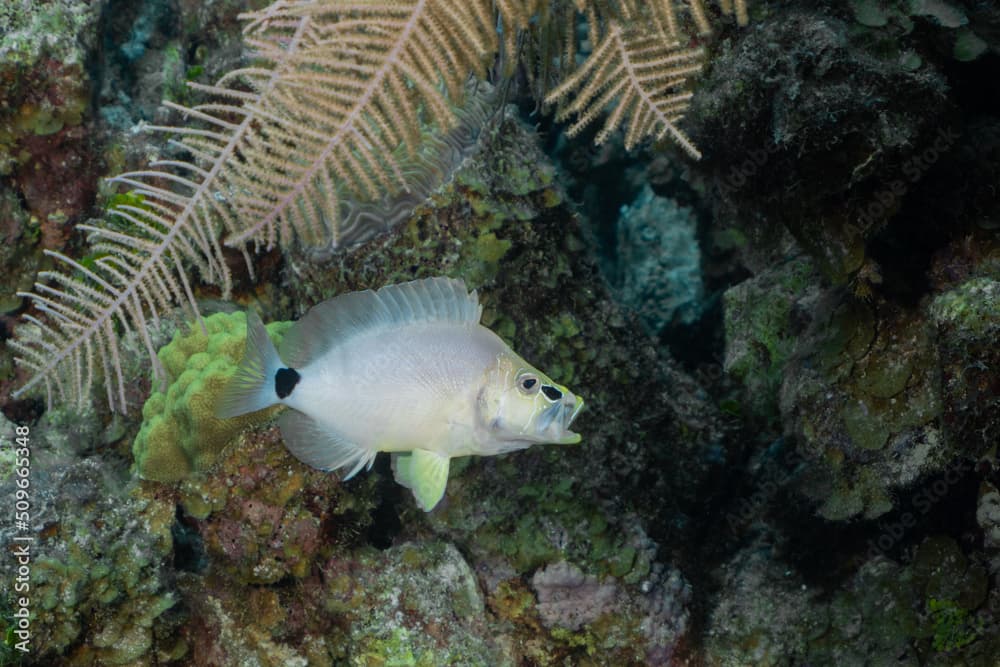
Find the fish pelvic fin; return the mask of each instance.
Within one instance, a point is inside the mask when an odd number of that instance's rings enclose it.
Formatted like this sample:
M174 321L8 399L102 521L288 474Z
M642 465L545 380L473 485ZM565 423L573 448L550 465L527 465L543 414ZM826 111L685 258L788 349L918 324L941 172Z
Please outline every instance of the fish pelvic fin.
M305 414L290 408L279 417L278 424L287 448L300 461L314 468L327 471L349 468L348 472L342 477L344 481L349 480L366 466L370 469L378 451L367 449L347 440L335 431Z
M422 449L416 449L411 452L393 454L392 465L395 479L401 485L411 490L418 505L426 512L431 511L440 501L444 495L449 472L450 457Z
M275 392L275 376L284 366L269 336L263 323L255 310L249 309L247 313L247 336L244 356L235 373L229 380L216 405L215 414L220 419L230 418L267 408L282 401Z

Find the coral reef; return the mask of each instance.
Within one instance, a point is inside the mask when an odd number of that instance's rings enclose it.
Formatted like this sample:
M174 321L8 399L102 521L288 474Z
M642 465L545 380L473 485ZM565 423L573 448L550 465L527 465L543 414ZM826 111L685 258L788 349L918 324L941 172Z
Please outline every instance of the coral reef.
M211 472L190 477L178 486L178 501L185 523L201 542L205 558L212 563L213 573L235 584L273 584L287 577L304 578L318 559L351 545L367 529L375 503L378 476L373 475L344 484L333 474L312 469L296 461L284 448L278 429L272 428L248 431L234 442Z
M348 645L349 664L364 667L389 664L431 665L466 664L516 665L510 640L492 635L486 628L485 603L474 572L456 548L451 544L410 542L381 552L362 552L354 560L329 562L323 570L328 582L328 607L340 610L349 621Z
M671 324L690 325L700 316L704 296L702 284L699 246L696 237L696 222L692 211L669 199L655 196L648 184L631 206L622 208L617 225L616 261L611 271L617 295L624 304L638 311L645 325L656 335Z
M90 138L93 128L86 117L90 84L85 69L88 53L95 43L98 8L94 3L69 0L62 2L28 2L6 3L0 11L0 177L0 272L4 277L1 286L0 312L12 312L22 305L20 297L13 296L16 291L30 289L42 264L37 255L40 248L62 249L73 225L86 214L97 188L89 173L96 160ZM78 35L80 39L63 39L63 35ZM13 375L9 369L3 377Z
M580 569L565 561L561 561L537 570L532 578L532 587L536 592L538 599L537 610L542 623L548 628L561 627L576 631L585 625L594 622L603 614L608 613L613 609L616 590L614 583L608 582L601 582L593 575L585 575Z
M829 519L844 519L862 513L872 519L893 508L893 494L932 473L943 472L958 456L973 460L987 454L996 429L997 375L988 370L995 354L988 342L1000 332L995 280L978 274L994 275L987 243L985 258L973 265L978 276L953 285L916 308L907 308L880 296L863 301L835 288L821 291L809 282L809 263L800 260L774 267L730 289L726 295L727 368L745 382L752 406L772 416L777 397L784 431L796 437L801 455L813 465L800 484L805 494L820 502L819 512Z
M244 49L236 14L249 8L247 3L231 0L165 2L161 0L143 0L136 2L117 2L103 14L99 31L104 43L93 56L100 117L106 125L120 131L129 129L140 120L163 122L169 120L170 111L161 104L164 99L182 103L191 101L192 91L186 86L186 82L210 83L239 64Z
M154 642L154 624L160 627L161 644L169 643L164 615L179 602L169 565L173 546L171 534L174 505L129 484L118 467L96 456L49 468L44 479L36 475L32 507L35 536L31 564L32 635L31 658L38 664L54 664L65 654L78 664L127 665L145 656ZM14 581L15 558L5 558L0 566L0 572L6 581ZM43 471L40 457L35 465Z
M996 9L969 2L874 3L850 2L848 15L804 6L774 15L721 52L692 108L693 139L717 142L705 150L707 174L694 173L694 182L709 191L716 224L732 225L749 243L740 246L740 260L755 275L725 292L726 366L745 386L739 398L770 432L742 469L724 537L711 543L742 550L711 569L718 582L704 638L707 664L991 664L995 662L996 588L981 565L990 562L991 497L996 475L996 338L997 119L996 95L976 96L996 62L985 43L996 43ZM748 110L737 125L720 122L727 104Z
M708 631L709 665L779 665L790 661L824 665L847 664L961 664L986 666L993 664L1000 638L986 635L983 629L996 622L987 599L988 578L982 566L969 562L952 539L938 536L927 539L917 548L909 564L900 564L878 555L863 562L847 582L840 585L831 599L824 599L821 588L806 581L773 553L782 546L750 546L727 565L728 579L722 583L719 603L714 609Z
M680 640L686 632L689 619L690 588L678 571L661 572L662 567L658 564L636 592L622 585L612 577L600 581L593 575L586 575L577 567L563 560L535 572L531 582L538 599L536 609L541 622L557 638L579 644L583 639L589 650L595 644L606 649L617 649L620 655L613 660L643 661L647 664L669 664ZM632 656L621 650L626 646L615 633L633 633L641 651ZM591 627L586 633L579 633L586 625ZM636 619L639 628L629 627Z
M696 125L719 141L720 152L707 154L715 217L736 223L750 241L740 253L755 277L729 289L725 297L726 368L743 381L751 413L777 421L809 465L797 482L825 518L876 517L894 508L895 495L933 474L941 474L957 458L968 460L986 456L996 425L988 415L997 395L996 374L982 369L993 361L989 346L979 332L991 330L992 297L986 284L995 278L995 181L996 128L988 113L965 126L954 110L963 93L948 93L967 84L950 59L955 30L973 15L988 24L988 13L950 3L924 3L923 9L890 2L877 17L874 3L851 3L859 29L819 11L790 11L779 20L767 21L716 60L703 95L694 104ZM718 123L724 105L733 103L749 111L738 128ZM812 274L789 242L788 231L826 280ZM959 183L952 175L958 164L973 164L975 176ZM950 30L948 53L940 52L938 36ZM844 88L848 71L867 84ZM792 173L802 176L786 187L777 180ZM814 112L825 99L836 114ZM923 102L917 105L906 102L919 93ZM965 306L980 299L982 310Z
M851 6L855 21L870 30L872 40L877 40L883 47L902 50L906 56L905 62L909 67L918 68L922 62L921 57L912 50L906 51L905 39L918 27L932 26L938 29L934 44L939 54L962 62L975 60L991 50L995 53L1000 52L996 28L999 19L995 8L972 2L898 2L880 3L869 0L856 0Z
M951 443L966 456L976 458L986 455L991 443L1000 442L1000 375L995 370L1000 362L1000 354L995 343L1000 333L1000 270L994 270L991 277L974 277L935 297L929 307L930 318L936 329L942 374L943 416Z
M994 667L1000 651L1000 480L996 446L1000 438L1000 198L1000 104L995 85L1000 25L997 7L973 0L812 3L753 3L754 21L747 30L722 29L682 127L700 147L702 161L678 161L679 147L651 141L630 155L616 136L596 149L534 115L516 87L490 89L413 191L374 202L342 201L345 219L387 230L347 253L333 244L311 251L286 244L261 256L251 279L237 251L222 254L237 300L263 311L274 339L311 305L337 294L432 275L460 277L481 294L485 323L522 355L587 398L577 425L584 442L453 461L447 495L434 512L423 513L392 480L385 457L350 482L303 465L286 452L270 412L224 423L214 419L211 403L242 353L245 319L239 312L209 315L202 330L167 311L145 331L159 355L168 383L150 382L145 343L135 330L120 332L126 416L114 416L96 402L78 411L7 397L15 379L9 346L0 349L1 431L31 424L32 568L33 654L23 657L0 641L2 665L429 665L878 665ZM7 2L0 16L0 262L10 287L27 288L47 264L42 247L77 253L69 225L108 208L151 210L151 198L97 187L96 173L187 155L129 132L137 120L169 125L183 120L159 101L199 102L184 81L210 82L240 61L239 2ZM0 497L11 493L17 458L4 441L0 448ZM34 325L13 323L22 299L5 298L0 333L23 335ZM201 312L224 310L218 288L191 281ZM0 639L13 625L11 591L0 586ZM595 46L575 16L583 56ZM0 578L11 580L16 559L0 560ZM13 531L4 524L0 544L9 553Z
M875 518L892 508L891 490L911 483L932 470L939 470L951 460L939 423L941 403L936 371L937 354L924 319L885 302L863 303L849 301L831 307L818 304L816 320L799 341L795 360L788 366L780 397L784 426L798 437L802 454L829 470L831 487L826 487L820 478L809 478L807 493L824 500L819 512L829 518L848 518L861 512Z
M808 322L810 310L817 298L819 290L814 281L816 273L812 262L800 256L774 266L728 289L723 295L726 345L725 354L725 370L744 383L751 410L755 413L774 418L778 413L777 399L786 366L794 351L803 323Z
M817 10L790 10L760 24L731 50L720 53L700 94L692 103L693 140L707 145L705 165L716 196L711 200L716 219L738 221L752 242L746 257L750 269L761 270L773 260L773 247L786 228L828 277L843 283L863 266L870 242L887 219L900 208L905 195L926 173L926 168L957 142L956 130L949 127L946 79L931 62L913 70L897 53L882 54L840 20ZM741 109L739 123L729 123L730 109ZM924 160L924 151L934 149L934 160Z

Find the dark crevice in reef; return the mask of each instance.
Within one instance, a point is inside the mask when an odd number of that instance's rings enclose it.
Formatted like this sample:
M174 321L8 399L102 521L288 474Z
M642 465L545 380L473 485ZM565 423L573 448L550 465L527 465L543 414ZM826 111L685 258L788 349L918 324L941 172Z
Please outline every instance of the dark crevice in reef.
M995 82L1000 68L1000 54L986 54L971 62L946 61L942 67L952 89L952 96L963 111L970 115L984 114L989 115L1000 115L1000 86L988 82Z
M921 298L930 288L927 278L927 271L936 248L940 247L938 235L933 230L928 230L931 234L926 236L917 231L911 220L899 220L898 224L887 228L870 242L869 246L871 257L879 264L882 283L881 293L895 302L910 307L917 306Z
M198 574L204 571L208 563L204 547L204 543L195 521L186 515L179 505L176 510L175 520L171 527L171 534L173 541L173 557L174 567L179 571L188 572Z
M561 172L569 199L581 217L584 231L602 271L603 280L612 288L618 287L616 279L622 259L618 247L618 223L623 207L633 205L645 185L649 184L655 195L674 200L679 206L691 208L697 221L696 235L701 257L701 277L705 290L700 317L691 323L676 322L666 325L657 337L659 343L689 372L704 364L720 364L724 353L722 294L727 288L746 278L750 274L737 265L733 254L714 247L711 237L711 214L701 197L680 174L649 146L626 153L620 146L594 146L594 138L599 127L589 127L571 140L565 135L563 126L553 122L551 115L539 117L535 114L526 116L526 121L536 123L543 138L543 149L555 162Z
M883 556L897 562L909 562L918 546L931 536L946 535L961 543L978 531L975 515L976 502L980 481L968 462L955 461L947 472L922 479L908 489L899 492L897 508L875 520L857 520L847 523L820 521L810 512L795 511L790 504L773 518L784 527L783 533L787 538L783 555L803 576L810 585L837 585L843 577L851 576L858 565L876 556ZM791 495L787 500L795 501Z
M982 116L968 123L944 124L926 143L925 149L901 165L900 177L905 193L899 210L889 223L869 241L869 255L879 266L882 280L881 293L902 305L916 306L924 295L932 291L932 266L940 252L957 238L972 238L989 230L1000 210L995 190L998 177L997 158L1000 153L1000 117Z
M378 495L380 501L371 514L372 522L368 530L368 543L382 551L391 547L396 537L402 529L402 524L398 512L398 508L401 503L406 501L402 493L402 487L394 481L389 456L381 456L376 461L374 468L381 475L380 491Z
M6 418L17 424L33 424L37 422L45 412L46 408L44 400L36 398L29 398L25 399L9 399L3 406L3 413Z

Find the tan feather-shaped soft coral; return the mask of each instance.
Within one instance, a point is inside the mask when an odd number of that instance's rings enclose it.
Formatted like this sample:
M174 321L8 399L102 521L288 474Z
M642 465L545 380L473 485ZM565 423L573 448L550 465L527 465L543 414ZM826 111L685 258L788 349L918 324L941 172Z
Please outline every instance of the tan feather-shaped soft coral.
M302 241L331 247L359 242L374 233L369 216L355 215L343 224L341 200L378 201L410 185L406 160L419 152L421 127L451 128L470 75L484 76L499 50L498 23L510 59L524 42L537 44L539 92L560 75L564 80L545 99L562 104L560 115L580 114L570 131L574 134L617 101L598 140L622 126L630 148L647 136L671 136L696 158L699 153L675 126L688 104L687 80L700 69L703 51L687 48L676 0L571 0L483 0L278 0L264 10L246 15L245 42L256 51L256 63L229 73L212 86L193 85L214 100L189 108L164 101L191 124L150 129L166 133L182 155L111 179L132 189L137 196L110 211L111 220L79 227L91 235L92 261L80 262L57 252L47 252L62 270L41 272L32 293L19 293L33 304L11 345L30 376L15 396L44 385L49 397L76 404L86 402L92 380L102 374L110 408L125 411L126 393L119 338L123 331L137 330L161 376L147 325L175 305L187 306L192 319L200 319L194 296L196 280L218 285L228 297L231 279L222 244L240 247L250 267L246 245L269 247ZM586 15L595 52L575 70L575 8ZM691 0L686 6L699 34L709 28L703 0ZM720 9L746 22L745 0L719 0Z
M602 143L619 127L625 127L625 145L629 150L646 137L662 138L668 134L694 158L700 158L700 152L675 125L682 116L692 95L686 88L687 80L701 70L704 53L701 48L685 48L675 41L667 41L660 32L636 25L626 28L613 22L604 37L583 65L547 96L546 104L562 103L556 118L561 120L575 114L576 120L569 126L568 133L572 137L591 123L610 105L616 104L596 138L597 143Z
M461 0L348 1L342 0L278 1L264 10L246 15L245 41L257 52L258 64L229 73L213 86L194 86L218 100L190 108L164 102L194 122L191 126L150 128L172 135L171 141L190 156L188 160L163 160L111 180L131 187L143 202L114 207L110 215L128 224L128 234L111 224L79 227L90 233L97 259L87 266L59 253L48 252L64 269L40 274L33 292L23 294L45 318L28 315L22 335L12 342L19 364L32 374L16 395L40 386L69 404L85 401L92 378L103 373L109 406L124 412L127 394L120 361L119 330L137 330L156 363L146 323L174 304L187 304L194 319L199 317L187 268L195 266L200 280L219 285L225 297L232 285L219 236L233 246L289 244L297 237L309 242L354 242L366 231L339 227L340 197L379 198L408 184L395 150L402 143L410 154L416 151L421 122L448 129L454 121L453 106L461 102L469 74L483 74L498 46L491 4Z

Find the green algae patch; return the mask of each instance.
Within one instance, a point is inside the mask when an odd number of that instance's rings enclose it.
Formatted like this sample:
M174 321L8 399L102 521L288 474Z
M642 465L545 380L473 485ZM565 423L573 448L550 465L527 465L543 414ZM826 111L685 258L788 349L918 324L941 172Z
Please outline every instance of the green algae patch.
M816 271L809 259L797 258L729 288L723 295L725 318L726 351L725 368L745 384L752 412L762 415L773 415L777 413L778 395L785 367L792 353L798 334L793 325L796 302L809 296Z
M971 618L969 612L952 601L929 598L927 607L933 626L933 648L938 651L954 651L974 642L982 632L982 628Z
M113 665L146 664L154 642L169 643L173 628L163 618L179 602L168 567L174 547L171 531L176 509L173 503L145 492L141 487L117 488L113 467L93 457L72 464L62 477L57 490L49 498L58 518L37 535L31 572L32 628L32 651L39 664L63 664L57 659L72 652L74 646L86 646L87 664Z
M365 551L358 553L355 559L329 563L325 574L329 575L331 600L326 607L344 614L349 623L349 664L355 667L435 667L439 665L515 665L516 661L499 641L482 632L478 624L486 609L473 570L453 545L441 542L411 542L383 551Z
M205 470L212 466L224 448L249 426L261 423L274 414L275 408L230 419L217 419L214 413L217 400L242 359L246 336L246 317L243 311L231 314L221 313L204 318L205 330L195 324L187 334L175 334L174 339L157 353L170 380L165 390L153 392L143 407L143 422L132 448L137 470L143 479L162 482L178 482L195 472ZM291 322L275 322L266 327L276 345L290 326Z
M985 277L972 279L954 289L936 297L930 307L931 318L940 326L945 325L953 327L963 332L965 336L978 338L1000 331L1000 282Z
M850 436L854 444L864 450L877 450L883 447L891 434L889 427L883 422L873 418L872 415L877 413L876 408L863 399L846 404L841 411L846 431Z

